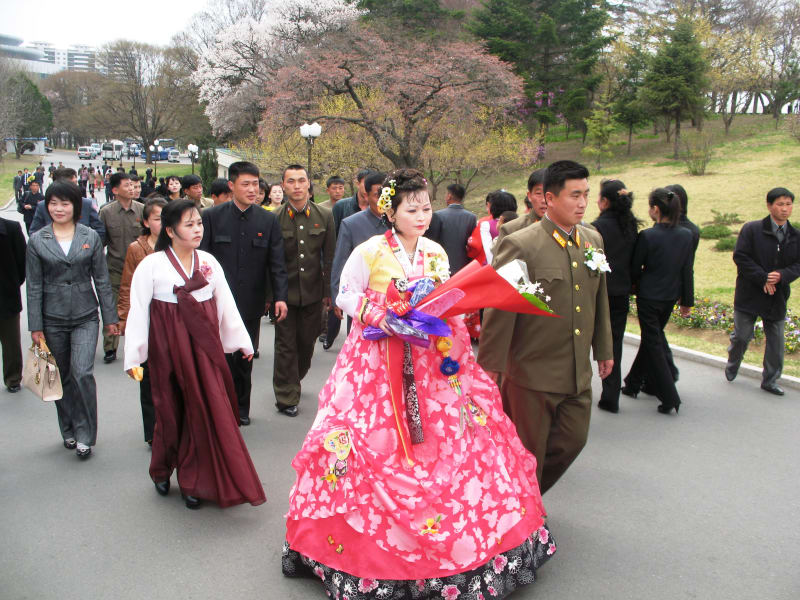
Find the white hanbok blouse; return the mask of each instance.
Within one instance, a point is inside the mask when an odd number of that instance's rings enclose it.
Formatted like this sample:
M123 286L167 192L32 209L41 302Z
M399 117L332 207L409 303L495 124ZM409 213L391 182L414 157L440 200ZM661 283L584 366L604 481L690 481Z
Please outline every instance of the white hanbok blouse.
M164 252L160 251L149 255L140 262L133 275L130 291L130 308L126 326L124 366L125 370L141 365L148 358L150 303L152 299L177 304L177 297L173 290L174 286L183 286L185 282ZM199 268L208 282L206 286L190 293L199 302L207 301L213 297L216 302L220 338L225 352L231 353L241 349L248 354L254 353L252 343L239 313L220 264L211 254L197 249ZM196 269L193 258L191 273ZM166 252L173 252L170 247Z

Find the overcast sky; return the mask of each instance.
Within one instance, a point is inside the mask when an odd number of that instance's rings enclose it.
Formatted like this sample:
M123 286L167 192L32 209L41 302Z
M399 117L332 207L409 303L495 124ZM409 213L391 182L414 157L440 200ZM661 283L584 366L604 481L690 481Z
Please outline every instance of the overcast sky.
M166 45L173 35L184 29L190 17L204 8L206 0L136 0L132 2L96 2L89 0L37 0L26 2L22 0L0 0L0 33L21 38L26 42L43 41L52 43L57 47L66 47L73 44L85 44L99 47L106 43L119 39L128 39L158 45Z

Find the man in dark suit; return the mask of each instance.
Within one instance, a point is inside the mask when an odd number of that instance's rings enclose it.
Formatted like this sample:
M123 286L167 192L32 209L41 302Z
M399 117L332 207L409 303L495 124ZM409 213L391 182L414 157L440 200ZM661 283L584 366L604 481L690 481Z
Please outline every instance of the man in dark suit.
M20 224L14 221L0 218L0 254L3 258L4 266L0 271L0 343L2 347L3 379L8 391L14 393L20 390L23 364L20 331L20 315L22 308L20 288L25 279L26 244Z
M363 169L357 173L356 178L357 190L354 196L342 199L336 202L332 209L333 218L337 235L342 221L346 218L359 212L367 208L367 195L364 186L364 179L374 171L367 169Z
M466 252L466 241L478 223L475 215L463 207L463 202L465 194L465 188L459 184L452 184L448 186L445 201L448 207L435 213L439 218L442 224L442 229L440 237L440 242L448 256L451 275L463 268L469 261Z
M204 235L200 248L212 254L221 264L239 311L254 347L258 348L261 318L268 308L267 293L271 285L277 320L282 321L287 317L287 278L282 235L278 221L273 214L257 206L260 174L258 167L250 162L234 162L229 168L229 186L234 200L203 210ZM240 424L249 426L252 363L239 351L226 355L238 398Z
M16 201L19 201L23 193L23 175L21 170L18 171L13 180L13 187Z
M762 220L746 223L742 228L738 237L733 259L737 266L737 275L734 302L734 331L730 337L729 354L725 374L728 381L734 381L748 345L753 336L756 319L761 316L766 340L761 389L776 395L784 395L784 391L776 384L782 373L785 346L784 337L786 307L790 294L790 284L800 276L800 234L789 222L793 207L794 195L786 188L775 188L767 194L767 209L770 214Z
M290 165L284 171L281 182L287 201L275 211L283 235L288 277L288 316L285 321L276 323L273 385L278 411L290 417L297 416L302 380L309 370L316 340L322 329L321 319L323 306L329 310L331 306L331 271L336 243L335 227L331 211L314 203L310 196L310 182L306 169L300 165Z
M40 191L39 182L31 181L29 188L18 201L18 212L22 214L28 235L30 235L31 226L35 212L39 203L44 204L44 197Z
M97 232L101 239L105 239L106 230L104 224L100 219L91 198L83 198L82 203L82 208L79 222L84 225L93 229ZM41 229L53 221L47 209L46 204L42 202L37 205L31 225L30 230L30 235ZM60 168L53 171L53 182L62 181L68 181L76 185L78 181L76 170L69 168Z

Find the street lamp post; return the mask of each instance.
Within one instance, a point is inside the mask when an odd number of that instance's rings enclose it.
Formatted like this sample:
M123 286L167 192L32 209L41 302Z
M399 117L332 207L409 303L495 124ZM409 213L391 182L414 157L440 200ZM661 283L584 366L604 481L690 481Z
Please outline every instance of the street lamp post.
M315 139L321 135L322 127L316 122L310 124L304 123L300 128L301 136L306 139L308 150L307 166L309 179L311 180L312 176L311 172L312 156L312 149Z
M151 156L153 160L155 168L154 169L156 179L157 177L157 163L161 153L163 149L159 144L158 146L150 145L149 148L151 152ZM155 140L155 143L158 144L159 140Z
M187 149L189 153L191 158L192 170L192 174L194 174L194 163L196 155L197 154L199 149L197 145L193 144L188 144Z

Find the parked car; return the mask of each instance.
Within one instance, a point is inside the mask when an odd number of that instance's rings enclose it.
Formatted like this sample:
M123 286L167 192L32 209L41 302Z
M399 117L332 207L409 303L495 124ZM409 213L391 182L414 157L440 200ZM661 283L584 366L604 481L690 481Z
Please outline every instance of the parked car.
M180 162L180 153L178 150L174 149L169 151L168 156L168 162L172 162L176 163Z
M92 142L91 147L94 153L94 158L99 157L102 153L102 144L98 143L93 143Z
M77 155L79 159L86 159L90 160L96 157L92 148L88 146L82 146L78 148L78 153Z
M46 153L50 153L53 152L53 148L48 146L45 146L45 151Z

